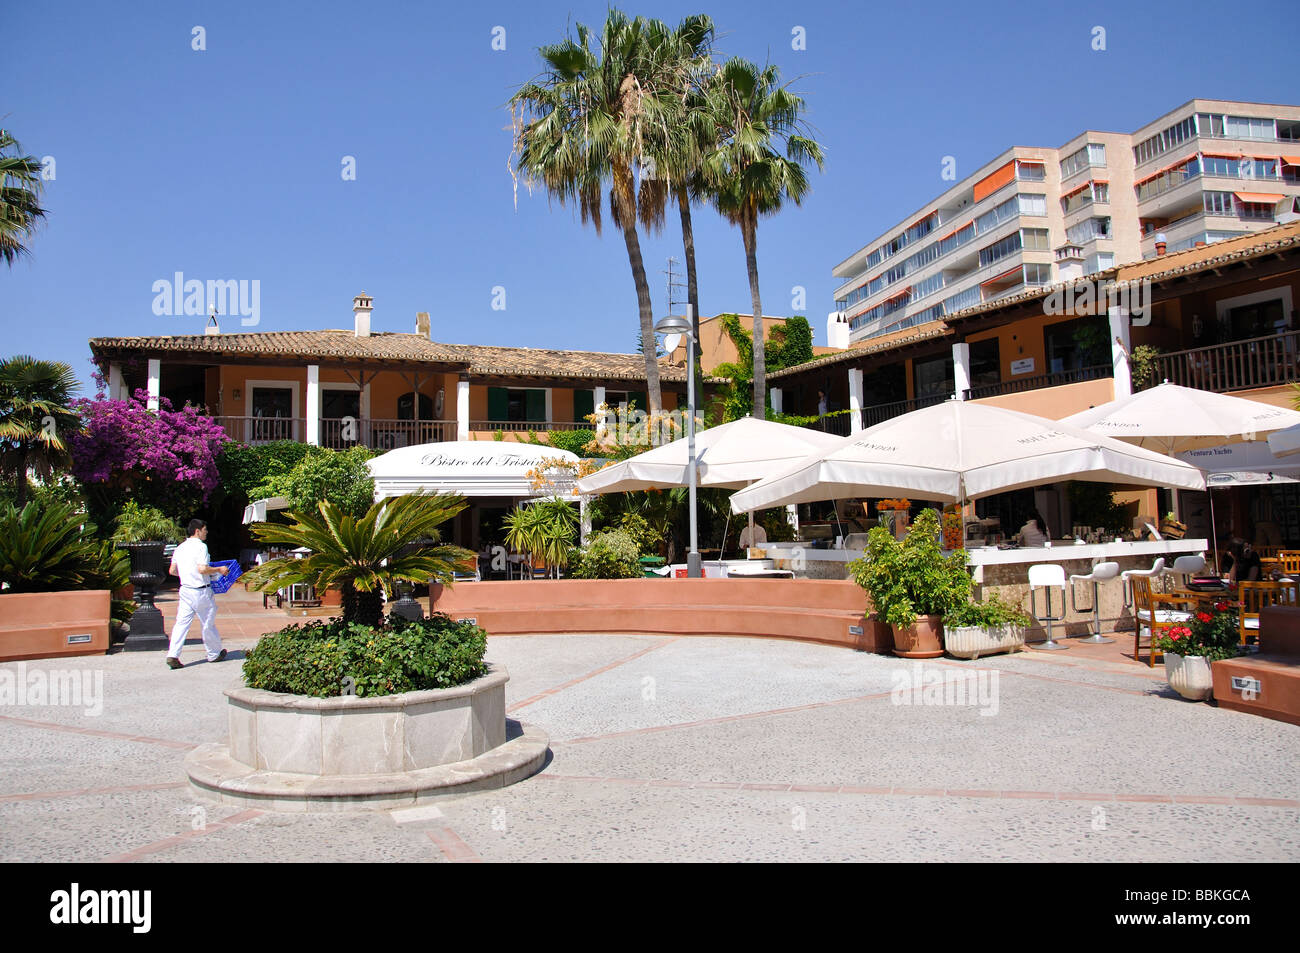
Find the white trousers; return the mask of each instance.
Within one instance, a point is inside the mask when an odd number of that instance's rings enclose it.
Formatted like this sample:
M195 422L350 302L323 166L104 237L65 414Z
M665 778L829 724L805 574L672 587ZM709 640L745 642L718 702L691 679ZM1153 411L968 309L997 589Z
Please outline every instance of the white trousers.
M208 661L215 660L222 648L221 639L215 624L216 606L212 588L193 589L182 586L179 590L177 617L171 636L168 657L179 658L191 623L197 617L201 625L204 645Z

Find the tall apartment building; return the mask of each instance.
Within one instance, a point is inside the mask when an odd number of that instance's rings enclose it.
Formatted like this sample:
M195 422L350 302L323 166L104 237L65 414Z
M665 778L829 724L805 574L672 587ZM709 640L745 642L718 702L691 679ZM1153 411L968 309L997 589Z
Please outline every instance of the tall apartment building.
M1187 103L1131 134L1085 131L1057 149L1014 146L837 265L832 273L842 280L828 325L830 344L839 347L943 317L981 303L1154 256L1230 238L1292 220L1300 210L1300 107L1197 99Z

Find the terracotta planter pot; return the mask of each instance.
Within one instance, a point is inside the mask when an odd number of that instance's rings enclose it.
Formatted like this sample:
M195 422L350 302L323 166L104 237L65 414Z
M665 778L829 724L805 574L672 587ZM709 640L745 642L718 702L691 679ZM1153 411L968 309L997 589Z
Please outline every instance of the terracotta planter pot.
M905 627L893 626L895 647L892 652L899 657L919 659L936 658L944 655L942 616L919 616L913 625Z
M1168 684L1184 698L1193 701L1206 701L1212 696L1213 683L1210 662L1202 656L1183 656L1172 653L1164 653L1164 662Z

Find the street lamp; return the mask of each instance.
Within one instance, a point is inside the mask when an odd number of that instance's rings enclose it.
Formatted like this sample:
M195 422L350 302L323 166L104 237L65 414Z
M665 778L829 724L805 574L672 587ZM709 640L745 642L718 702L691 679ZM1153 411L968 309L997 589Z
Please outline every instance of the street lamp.
M688 342L687 365L688 369L687 424L689 491L689 549L687 557L687 577L699 579L702 575L701 559L698 548L697 497L697 464L695 448L695 421L696 409L695 386L695 338L693 332L693 305L687 305L687 317L671 316L665 317L654 326L657 334L681 334Z

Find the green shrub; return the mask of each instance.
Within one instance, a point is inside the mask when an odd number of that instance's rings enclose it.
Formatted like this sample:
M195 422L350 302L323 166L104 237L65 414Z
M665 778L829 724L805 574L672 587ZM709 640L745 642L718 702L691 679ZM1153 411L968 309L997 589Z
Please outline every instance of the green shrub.
M353 693L362 697L453 687L485 675L486 632L471 623L454 621L439 613L424 620L413 621L391 616L378 628L335 620L293 624L261 639L244 661L243 674L247 687L282 693L324 697Z
M111 538L115 542L131 543L136 542L179 542L184 538L177 523L157 508L139 505L134 501L126 501L114 522L115 530Z
M576 551L571 559L570 575L576 578L600 579L636 578L642 575L639 559L640 551L635 541L627 531L619 529L611 529L593 533L588 539L586 547L580 551Z
M595 431L590 429L580 429L569 431L552 431L547 435L551 446L561 450L572 452L581 457L587 456L585 447L595 439Z
M270 479L288 473L310 454L323 452L321 448L297 441L277 441L252 446L227 443L218 461L218 467L223 487L227 492L241 494L251 500L260 498L257 492L259 487Z
M962 549L945 556L941 547L939 513L928 507L921 512L900 544L885 527L875 527L869 531L866 553L862 558L850 562L847 567L856 583L865 589L879 618L896 626L905 627L914 624L918 615L945 616L968 602L972 583L966 564L966 553Z
M272 476L254 489L257 497L285 497L291 510L314 512L319 501L328 500L344 513L359 518L367 512L374 501L374 485L366 463L375 453L362 445L343 450L318 449L306 455L289 470Z
M984 602L968 602L953 609L944 617L944 625L953 627L972 626L984 628L994 628L1006 625L1024 627L1030 624L1031 618L1021 607L1003 601L996 593L992 593Z

